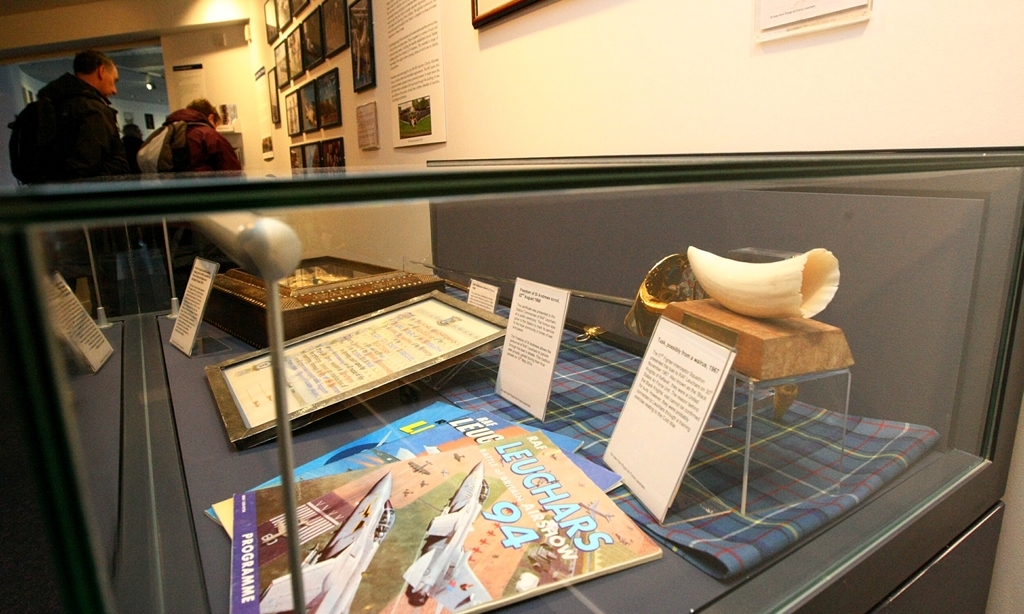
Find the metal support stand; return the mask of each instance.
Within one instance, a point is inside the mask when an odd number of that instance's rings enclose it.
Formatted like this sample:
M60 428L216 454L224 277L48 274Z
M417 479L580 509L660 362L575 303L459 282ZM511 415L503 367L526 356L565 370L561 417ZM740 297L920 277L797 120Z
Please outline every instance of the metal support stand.
M108 321L101 301L100 290L92 246L88 228L83 226L90 263L91 270L96 297L96 304L97 324L100 329L107 328L113 326Z
M166 220L162 219L162 226L165 243L165 248L169 278L169 284L171 292L170 307L171 311L167 316L168 319L174 319L178 317L179 313L179 300L176 295L174 279L173 263Z
M268 334L274 389L279 459L282 481L283 500L285 513L285 525L288 538L289 556L294 612L305 612L305 603L300 550L291 427L288 414L284 364L284 352L283 321L279 294L276 290L279 280L266 280L268 303L267 318Z

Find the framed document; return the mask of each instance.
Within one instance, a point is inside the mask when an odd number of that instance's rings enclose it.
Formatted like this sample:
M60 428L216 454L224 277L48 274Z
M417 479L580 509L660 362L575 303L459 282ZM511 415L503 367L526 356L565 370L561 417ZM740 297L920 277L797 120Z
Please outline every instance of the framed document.
M320 128L326 128L342 124L341 104L339 80L339 72L336 68L316 78L317 99L319 112Z
M308 69L321 63L324 59L323 35L321 14L321 8L317 6L301 24L303 44L302 52L304 69Z
M286 40L287 44L288 65L289 71L289 78L293 80L302 74L306 68L303 66L302 51L302 27L296 27L288 36Z
M292 340L284 347L287 405L293 428L299 428L316 420L465 361L502 343L507 323L505 319L436 291ZM275 410L269 352L261 350L206 368L206 373L229 437L236 448L241 449L272 439L275 435Z
M371 0L357 0L349 6L350 39L352 68L353 72L353 90L359 92L376 86L372 12Z
M283 41L274 48L275 64L277 75L279 89L284 89L290 81L287 46L286 41Z
M343 50L349 46L349 33L347 0L326 0L322 5L322 12L325 56L330 57Z
M276 67L272 67L267 71L269 98L270 103L271 119L273 124L281 124L279 98L279 92L277 84L277 71Z
M472 24L474 28L479 28L489 23L502 18L512 13L520 10L538 1L539 0L471 0L472 8Z
M294 173L296 171L300 171L303 167L304 162L303 157L303 147L299 145L290 147L290 167Z
M334 138L322 142L321 152L322 156L322 166L325 168L339 168L345 166L344 142L344 138Z
M275 0L276 4L276 11L278 28L280 33L283 33L284 29L292 22L292 10L290 0Z
M314 132L320 127L317 103L316 79L301 87L298 91L299 96L298 101L301 130L303 133Z
M321 149L321 144L318 140L317 142L307 143L303 145L304 150L303 157L304 168L309 169L322 168Z
M286 124L287 134L290 136L295 136L302 133L299 118L298 91L293 91L285 96Z
M279 32L278 23L276 12L276 8L273 0L266 0L264 5L265 15L265 21L268 44L272 44L277 37Z

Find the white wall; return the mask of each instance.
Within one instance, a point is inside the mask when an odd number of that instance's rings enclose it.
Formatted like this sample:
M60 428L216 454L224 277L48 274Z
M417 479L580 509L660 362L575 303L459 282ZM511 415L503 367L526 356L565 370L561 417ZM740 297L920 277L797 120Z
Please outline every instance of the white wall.
M1024 19L1024 2L997 0L980 5L951 0L874 0L874 14L867 24L760 45L754 41L754 2L681 2L677 0L558 0L482 31L472 29L464 2L442 2L448 133L447 144L392 150L389 124L385 120L389 94L385 37L385 0L376 1L375 10L378 88L344 99L346 133L354 137L354 106L375 98L381 113L382 150L363 154L353 150L348 164L421 164L427 160L502 157L793 151L1018 145L1024 142L1024 82L1016 77L1024 72L1024 39L1015 32Z
M180 98L181 73L175 73L172 68L177 65L201 64L203 88L206 98L216 106L223 104L236 104L241 128L241 138L234 134L228 138L237 149L240 139L243 150L243 168L248 169L253 160L261 159L260 141L257 118L253 73L247 68L251 65L249 45L245 37L245 26L235 24L218 26L162 36L161 40L169 101L173 111L184 107L192 99L182 102Z

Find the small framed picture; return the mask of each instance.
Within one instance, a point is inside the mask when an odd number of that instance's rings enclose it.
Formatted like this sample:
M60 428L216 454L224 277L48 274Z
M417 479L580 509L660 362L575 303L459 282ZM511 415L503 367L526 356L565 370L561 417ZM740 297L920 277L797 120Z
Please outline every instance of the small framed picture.
M299 105L298 103L299 91L294 91L286 95L285 100L287 127L287 134L290 136L295 136L302 133L299 117Z
M322 167L327 168L340 168L345 166L344 138L335 138L321 142L321 159Z
M308 169L322 168L321 151L321 142L314 142L312 143L307 143L303 145L303 168Z
M290 166L293 171L300 170L303 168L303 146L291 146L289 151L290 155Z
M266 0L264 7L265 11L265 21L268 45L273 43L276 39L279 32L276 9L275 0Z
M413 138L427 136L432 133L430 97L425 96L398 104L399 130L400 139Z
M287 36L287 48L289 77L292 81L304 72L305 68L302 64L302 27L297 27Z
M312 81L297 90L301 132L306 133L315 131L320 127L318 110L317 105L316 81Z
M375 61L371 0L357 0L349 6L350 42L353 73L353 88L356 93L376 86Z
M309 5L309 0L291 0L292 6L292 16L297 16L305 8Z
M347 0L326 0L322 5L322 13L325 57L330 57L349 47L349 33Z
M278 89L285 89L290 80L287 47L286 41L283 41L274 48L275 64L278 81Z
M292 15L291 0L276 0L276 14L279 33L283 33L284 29L289 25L292 19Z
M319 64L324 61L324 53L321 12L321 7L316 7L303 22L301 26L303 43L302 51L303 61L303 65L306 70Z
M144 116L144 121L146 129L151 130L155 128L155 120L153 114L146 113Z
M268 79L268 87L272 124L280 124L281 122L279 103L279 94L277 82L277 68L271 67L267 73Z
M341 104L339 78L339 70L335 68L317 78L316 81L319 121L320 128L326 128L342 124Z

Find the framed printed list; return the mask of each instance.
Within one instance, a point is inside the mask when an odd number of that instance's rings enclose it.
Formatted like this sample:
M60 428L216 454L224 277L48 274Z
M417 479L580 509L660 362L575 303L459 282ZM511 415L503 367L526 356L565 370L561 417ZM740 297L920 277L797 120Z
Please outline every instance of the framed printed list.
M435 291L292 340L285 345L288 414L294 428L301 426L467 360L500 344L507 325L506 319ZM246 448L274 437L275 428L272 378L268 350L261 350L206 368L206 374L230 439L237 449ZM360 356L374 356L371 362Z

